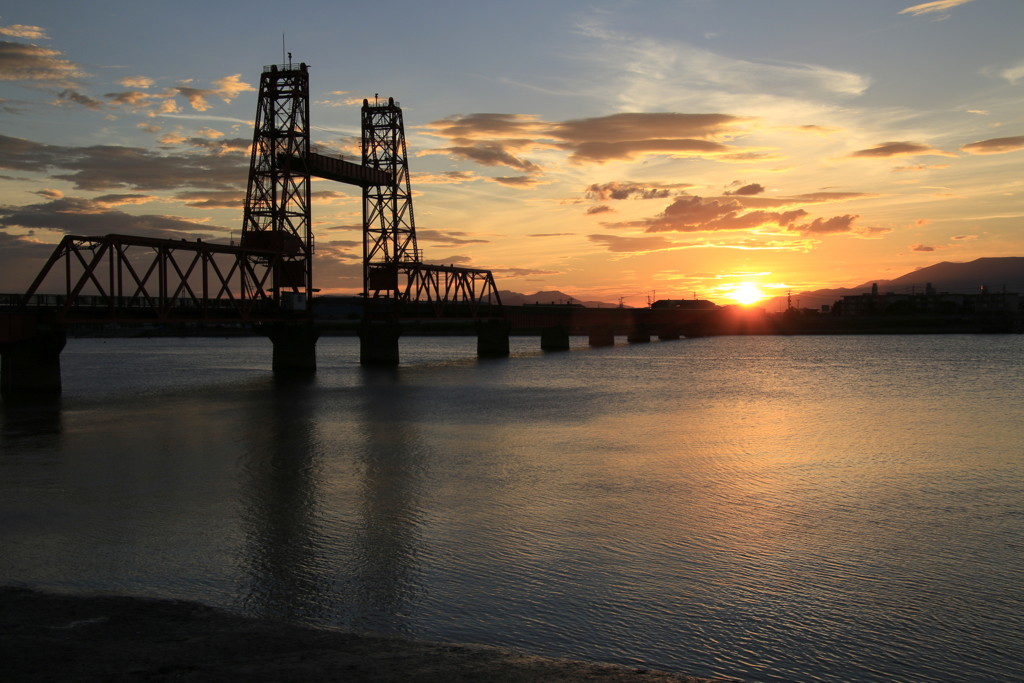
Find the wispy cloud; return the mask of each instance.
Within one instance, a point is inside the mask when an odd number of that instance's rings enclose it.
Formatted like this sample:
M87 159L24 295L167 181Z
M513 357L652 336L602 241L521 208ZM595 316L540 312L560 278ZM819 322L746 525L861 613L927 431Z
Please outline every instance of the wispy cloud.
M578 31L597 45L587 56L593 67L600 70L602 76L592 87L596 99L615 101L620 110L647 111L666 108L688 108L696 101L708 102L717 109L725 106L734 111L786 110L790 117L797 111L796 102L802 110L815 108L811 101L830 101L837 97L849 98L864 94L871 82L867 76L817 64L755 61L731 57L681 41L665 41L613 30L597 19L578 24ZM738 109L743 102L747 108Z
M1024 149L1024 136L1014 136L1010 137L994 138L975 142L964 145L961 149L966 152L973 154L987 155L990 154L1000 154L1017 151Z
M39 26L15 24L7 26L0 26L0 35L5 35L13 37L36 40L41 39L49 39L45 29Z
M920 4L905 8L898 13L901 14L910 14L916 16L935 13L942 13L946 11L973 1L974 0L936 0Z
M921 143L903 141L881 143L873 147L855 151L848 156L859 158L885 158L897 156L924 155L956 156Z

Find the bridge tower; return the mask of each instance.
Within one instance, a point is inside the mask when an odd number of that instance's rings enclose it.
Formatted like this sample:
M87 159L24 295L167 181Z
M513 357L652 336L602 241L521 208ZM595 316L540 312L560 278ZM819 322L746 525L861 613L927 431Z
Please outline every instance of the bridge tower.
M421 262L417 244L402 110L392 97L385 104L377 101L371 103L364 99L361 112L362 150L362 165L384 171L391 180L387 185L365 185L363 192L364 242L363 257L364 281L364 295L368 300L382 298L398 299L399 293L399 268Z
M311 222L309 150L310 144L309 111L309 82L307 65L303 62L296 67L290 64L266 66L261 76L244 213L241 244L246 249L270 249L282 253L274 270L271 295L276 304L305 311L311 304L313 290L312 263L314 244ZM249 297L259 284L247 278L245 284ZM249 256L250 260L261 265L265 257Z
M375 97L373 103L364 98L361 113L362 167L367 171L383 174L388 181L363 183L364 238L363 242L364 324L361 330L361 363L366 364L393 365L398 363L399 316L428 317L442 315L473 318L477 323L479 356L508 356L508 328L503 319L500 298L491 271L424 263L417 242L402 108L390 97L386 103Z

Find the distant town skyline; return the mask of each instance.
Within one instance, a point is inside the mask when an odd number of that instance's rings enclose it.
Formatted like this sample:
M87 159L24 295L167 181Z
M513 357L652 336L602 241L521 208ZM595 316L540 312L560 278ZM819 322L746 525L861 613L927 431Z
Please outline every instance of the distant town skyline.
M113 0L77 5L46 1L0 12L0 291L24 291L63 234L99 235L113 233L227 241L239 233L260 70L291 58L310 65L312 142L326 153L358 157L359 107L364 98L393 97L404 106L418 239L427 261L491 269L502 291L561 291L576 298L644 305L648 298L700 298L727 303L895 277L937 262L1024 254L1024 48L1020 44L1024 5L1019 0L835 1L654 0L496 4L463 2L363 4L314 2L136 3ZM357 188L318 181L314 182L315 282L326 294L353 294L361 289L361 204Z

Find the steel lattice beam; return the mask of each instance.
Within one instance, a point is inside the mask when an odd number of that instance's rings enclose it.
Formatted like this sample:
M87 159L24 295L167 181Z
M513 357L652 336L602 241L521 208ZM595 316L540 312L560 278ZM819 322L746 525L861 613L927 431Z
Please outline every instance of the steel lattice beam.
M121 322L188 320L223 321L254 321L280 318L280 308L275 304L271 287L272 276L280 267L282 257L279 252L208 243L117 235L86 237L68 235L64 237L22 299L22 306L31 306L34 297L45 281L62 271L64 281L58 314L62 323L102 321Z

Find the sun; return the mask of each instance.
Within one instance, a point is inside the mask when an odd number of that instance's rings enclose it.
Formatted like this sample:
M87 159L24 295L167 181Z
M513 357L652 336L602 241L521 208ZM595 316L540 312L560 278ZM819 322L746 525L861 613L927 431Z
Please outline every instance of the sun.
M751 305L766 298L766 294L760 290L758 286L753 283L747 282L736 285L729 295L733 300L745 306Z

